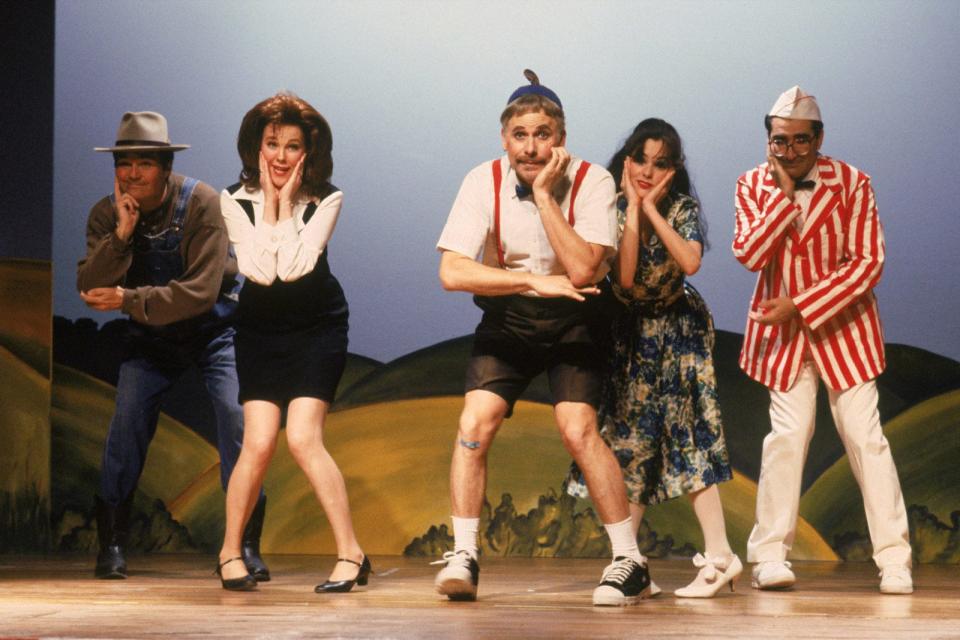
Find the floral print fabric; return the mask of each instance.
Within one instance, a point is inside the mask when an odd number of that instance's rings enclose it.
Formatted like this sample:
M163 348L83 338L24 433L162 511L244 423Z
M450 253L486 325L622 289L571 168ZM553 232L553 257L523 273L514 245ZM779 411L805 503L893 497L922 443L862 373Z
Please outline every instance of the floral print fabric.
M628 291L613 283L614 294L625 304L612 323L612 347L609 356L610 375L606 379L598 420L603 438L612 449L624 473L628 497L634 503L655 504L732 478L722 427L712 357L715 336L712 318L701 296L686 280L679 266L655 234L641 248L633 287ZM671 203L665 218L683 239L703 242L696 200L682 195ZM567 491L575 496L588 497L582 471L574 463L566 482ZM622 208L618 217L622 231L625 215Z

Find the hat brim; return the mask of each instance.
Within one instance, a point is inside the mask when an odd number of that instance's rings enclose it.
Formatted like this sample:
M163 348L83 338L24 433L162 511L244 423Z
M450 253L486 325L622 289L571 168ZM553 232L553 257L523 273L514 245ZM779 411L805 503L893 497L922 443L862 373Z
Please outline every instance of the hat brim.
M108 147L95 147L94 152L139 152L152 151L156 152L165 151L170 151L174 152L184 150L190 148L190 145L182 144L173 144L169 145L124 145Z

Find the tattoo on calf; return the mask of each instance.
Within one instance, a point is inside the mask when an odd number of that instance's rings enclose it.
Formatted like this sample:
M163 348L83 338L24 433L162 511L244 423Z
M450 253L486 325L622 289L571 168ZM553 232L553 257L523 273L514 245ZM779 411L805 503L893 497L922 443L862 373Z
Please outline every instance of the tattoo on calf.
M480 445L480 441L467 441L461 438L459 440L459 444L464 447L473 450L479 449Z

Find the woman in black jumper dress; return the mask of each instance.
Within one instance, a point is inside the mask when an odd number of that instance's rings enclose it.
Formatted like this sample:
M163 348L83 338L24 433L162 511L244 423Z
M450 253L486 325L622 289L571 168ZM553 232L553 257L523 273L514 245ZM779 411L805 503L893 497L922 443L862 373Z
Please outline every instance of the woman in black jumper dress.
M332 171L330 128L322 116L306 102L290 94L278 94L254 106L244 117L238 137L238 149L243 166L241 182L221 192L221 208L240 270L247 279L240 293L236 353L245 428L242 450L227 489L225 537L218 568L224 588L242 590L255 589L256 581L235 558L240 556L241 534L254 506L280 431L282 411L286 409L286 434L290 452L305 473L330 522L337 545L338 561L327 581L316 587L316 592L349 591L355 584L366 585L371 566L355 536L343 476L322 442L325 419L346 362L348 309L341 287L328 268L327 249L340 209L342 193L328 181Z

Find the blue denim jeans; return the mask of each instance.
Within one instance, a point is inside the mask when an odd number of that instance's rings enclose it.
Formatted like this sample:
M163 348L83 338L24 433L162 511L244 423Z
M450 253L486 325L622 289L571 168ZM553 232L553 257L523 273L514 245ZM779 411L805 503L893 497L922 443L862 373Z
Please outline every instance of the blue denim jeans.
M130 357L121 364L117 388L116 409L109 428L103 454L100 479L100 498L109 505L118 505L136 489L146 458L148 447L156 431L162 396L190 366L199 366L213 405L217 426L217 442L221 465L221 483L225 489L240 452L243 434L243 412L238 400L238 386L234 349L234 328L226 327L205 344L201 344L178 359L158 359L141 354Z

